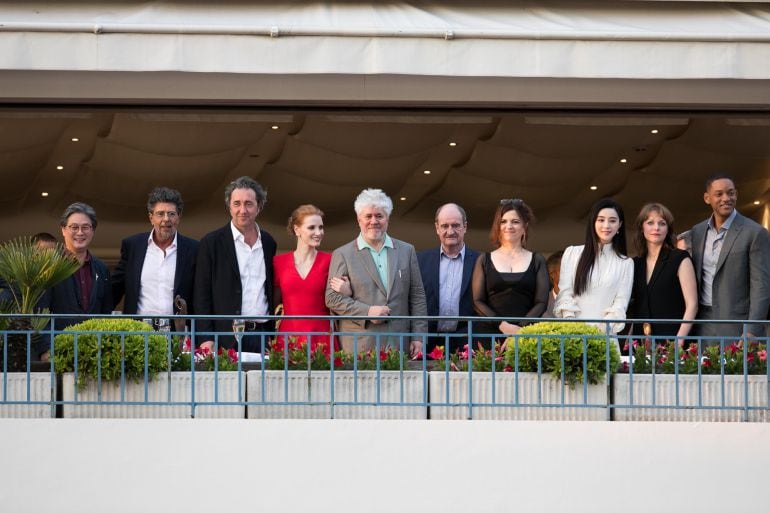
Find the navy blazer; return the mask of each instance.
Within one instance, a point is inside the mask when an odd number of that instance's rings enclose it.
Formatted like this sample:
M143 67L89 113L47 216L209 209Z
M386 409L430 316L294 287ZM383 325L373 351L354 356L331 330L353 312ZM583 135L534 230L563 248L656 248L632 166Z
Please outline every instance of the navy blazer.
M231 226L229 221L224 227L211 232L202 238L199 245L194 285L194 310L196 315L241 315L242 299L242 286ZM260 235L262 243L266 272L265 289L269 315L273 313L273 258L276 252L276 242L268 232L260 228ZM195 327L196 333L232 333L232 320L213 320L197 319ZM220 347L230 347L232 337L220 337ZM197 339L198 343L208 340L213 340L214 335L199 335ZM273 331L273 322L264 323L264 331Z
M151 232L145 232L122 239L121 248L121 258L112 276L112 294L115 307L125 295L123 311L126 314L136 314L138 310L138 303L141 286L141 276L148 245L148 241ZM181 235L177 231L177 252L173 294L174 298L179 294L188 304L188 313L193 313L193 295L194 279L198 247L198 241ZM175 314L179 312L174 308Z
M432 249L420 252L417 256L426 296L427 310L429 316L439 316L439 294L440 284L439 280L440 264L440 246ZM473 250L466 245L462 276L459 309L459 316L476 316L473 305L471 288L470 284L474 266L479 253ZM436 333L437 321L429 322L429 333ZM458 330L463 329L464 323L460 323Z
M80 286L74 274L45 292L38 305L42 308L48 308L52 314L110 314L113 308L112 293L109 270L103 261L91 255L91 274L93 283L89 303L85 309L81 303ZM57 332L85 320L81 318L56 319L55 328ZM43 336L38 347L38 355L50 350L50 340L49 336Z

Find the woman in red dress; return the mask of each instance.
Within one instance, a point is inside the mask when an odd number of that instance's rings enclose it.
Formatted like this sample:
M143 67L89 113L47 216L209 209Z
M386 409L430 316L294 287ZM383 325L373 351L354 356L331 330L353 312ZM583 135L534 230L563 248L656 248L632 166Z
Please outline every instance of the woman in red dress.
M292 212L287 228L290 234L296 237L296 251L274 256L274 289L277 304L283 303L283 315L330 315L329 309L325 305L325 292L331 258L331 254L318 250L324 236L323 212L313 205L301 205ZM284 338L295 339L297 344L305 344L310 333L311 350L315 349L318 344L325 344L328 348L330 340L331 321L321 319L288 319L281 319L279 330L283 334L278 336L277 343L282 345Z

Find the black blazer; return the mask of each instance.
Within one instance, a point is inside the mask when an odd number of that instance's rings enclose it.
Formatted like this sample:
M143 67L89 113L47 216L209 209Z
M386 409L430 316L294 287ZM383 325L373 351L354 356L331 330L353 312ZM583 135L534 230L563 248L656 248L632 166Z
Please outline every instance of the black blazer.
M677 249L661 248L652 273L649 282L646 281L646 258L640 257L634 257L634 277L631 310L631 317L638 319L682 319L686 307L684 297L677 273L682 261L690 257L686 251ZM675 336L681 324L673 323L671 324L652 324L652 335L667 336ZM633 328L633 335L643 335L643 323L637 321Z
M38 305L42 308L48 308L52 314L110 314L113 308L112 293L109 270L101 260L91 255L91 274L93 282L89 305L84 308L81 304L79 284L74 274L45 292ZM55 328L57 332L85 320L81 318L72 318L68 319L56 319ZM49 336L43 336L38 347L38 355L50 350L50 340Z
M124 238L121 244L121 258L112 276L112 294L115 307L125 295L123 313L128 314L136 314L138 309L138 302L141 285L141 275L147 250L150 231ZM193 291L198 245L197 241L177 233L177 258L174 282L174 297L179 295L188 303L188 313L193 313ZM175 307L173 312L178 313Z
M439 316L439 297L440 283L439 279L440 265L440 246L426 251L419 252L417 256L426 296L427 310L429 316ZM470 284L474 266L479 253L466 246L461 284L459 311L460 316L476 316L473 304ZM435 333L437 328L437 321L429 322L429 333ZM459 323L458 330L464 329L465 323Z
M199 244L193 294L195 315L241 315L242 297L242 287L230 222L224 227L211 232L202 238ZM265 286L269 314L273 314L273 260L276 250L276 242L270 234L260 228L260 236L262 242L266 273ZM232 333L232 320L213 320L197 319L194 331L201 333ZM197 339L198 343L213 339L213 335L198 335ZM273 322L264 323L264 331L273 331ZM220 346L226 346L226 337L220 337Z

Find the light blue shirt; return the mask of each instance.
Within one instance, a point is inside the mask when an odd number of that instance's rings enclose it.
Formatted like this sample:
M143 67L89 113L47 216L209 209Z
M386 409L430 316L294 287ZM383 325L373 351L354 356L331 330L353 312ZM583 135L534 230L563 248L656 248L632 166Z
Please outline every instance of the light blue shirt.
M447 256L442 247L440 251L439 284L439 316L459 316L459 309L460 295L462 283L463 265L465 253L465 247L464 245L459 254L454 257ZM457 328L457 321L449 320L442 320L438 322L438 332L454 332Z
M392 240L386 233L384 243L379 251L375 249L365 241L363 237L359 234L357 241L358 250L368 249L372 257L382 283L386 291L388 291L388 257L386 248L394 248Z
M705 244L703 252L700 304L707 306L712 306L713 296L713 282L717 265L725 237L731 225L737 214L735 208L731 214L718 230L715 229L713 213L708 222Z

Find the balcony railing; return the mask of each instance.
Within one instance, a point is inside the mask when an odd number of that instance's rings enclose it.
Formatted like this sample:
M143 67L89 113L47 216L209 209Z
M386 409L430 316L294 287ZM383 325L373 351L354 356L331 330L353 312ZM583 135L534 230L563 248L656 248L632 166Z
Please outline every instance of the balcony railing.
M240 338L233 332L201 332L196 327L202 319L233 321L231 317L185 316L185 330L156 331L146 328L136 331L65 331L58 328L83 316L56 316L46 331L19 330L2 332L2 377L0 381L0 417L176 417L457 419L626 421L630 420L767 421L770 417L770 377L766 357L767 337L688 337L684 344L669 343L662 337L637 337L609 334L610 324L602 320L590 321L604 327L602 334L520 334L508 338L505 349L500 345L506 337L476 330L480 323L499 322L504 319L458 317L465 327L461 333L343 332L334 329L340 317L312 317L330 322L328 332L256 333L260 355L243 352ZM353 354L297 344L293 337L353 337ZM213 339L216 357L184 352L186 341ZM409 354L411 340L459 348L455 351ZM52 339L49 362L36 361L38 343ZM359 351L364 336L375 336L371 351ZM21 347L23 358L20 369L12 360ZM275 345L277 333L289 339L287 344ZM143 316L103 316L110 319L139 319ZM69 334L71 346L63 341L62 334ZM233 345L232 360L224 349ZM632 353L618 358L617 351ZM281 320L279 316L260 320Z

